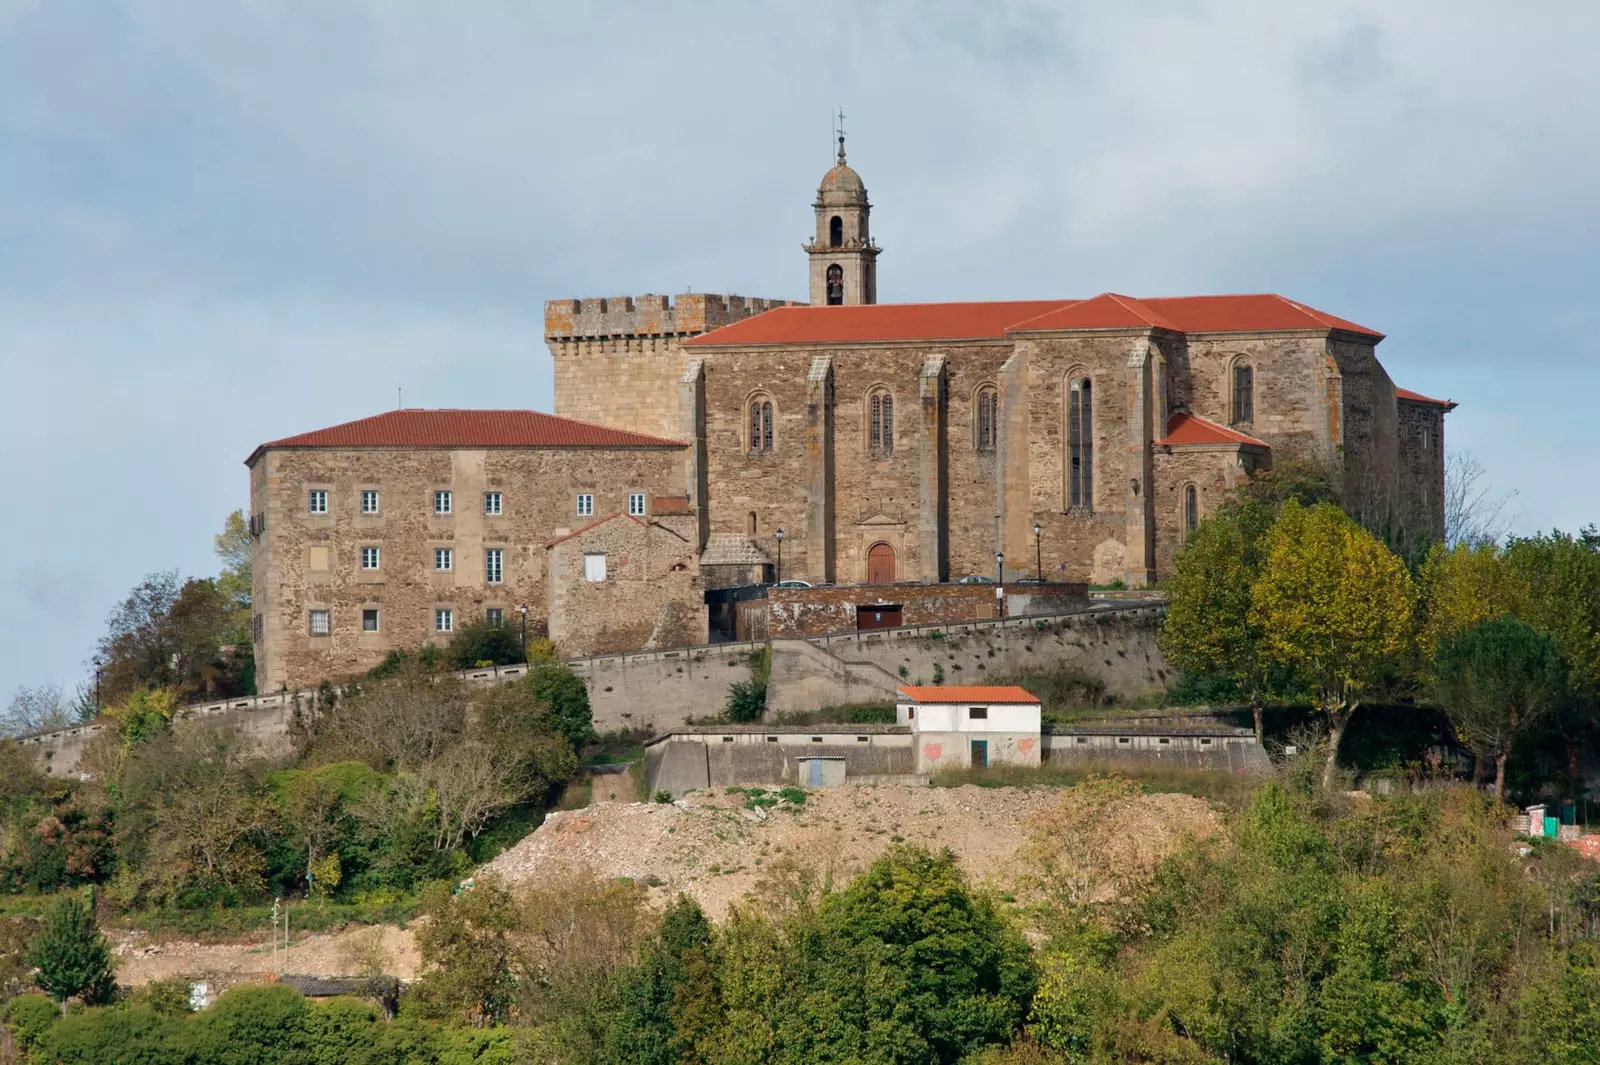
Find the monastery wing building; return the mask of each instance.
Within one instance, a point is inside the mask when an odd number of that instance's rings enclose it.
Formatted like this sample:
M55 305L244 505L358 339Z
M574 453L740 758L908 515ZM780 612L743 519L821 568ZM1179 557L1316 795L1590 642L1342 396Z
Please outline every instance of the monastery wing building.
M784 577L835 585L931 584L996 574L999 557L1014 577L1142 586L1164 575L1187 534L1245 478L1287 455L1324 463L1353 513L1400 539L1443 536L1443 416L1455 405L1395 387L1376 356L1380 332L1276 294L1147 298L1108 293L1082 299L880 305L866 185L845 161L843 144L816 193L814 237L806 244L810 303L704 294L553 300L545 305L545 337L554 362L555 416L528 411L399 411L262 445L251 457L257 659L264 690L365 670L392 647L413 647L475 617L520 621L522 605L570 651L626 650L705 638L704 590L770 580L781 555ZM609 600L577 582L629 588Z

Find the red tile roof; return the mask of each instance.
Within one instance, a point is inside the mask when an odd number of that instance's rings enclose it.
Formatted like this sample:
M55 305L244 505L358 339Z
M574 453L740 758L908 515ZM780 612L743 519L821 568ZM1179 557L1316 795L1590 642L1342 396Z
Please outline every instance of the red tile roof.
M687 345L758 345L796 343L839 343L908 340L1002 339L1012 324L1076 302L1069 300L1042 300L1036 301L903 304L882 304L858 306L781 307L737 322L686 341Z
M752 345L873 342L916 340L1000 339L1011 331L1058 331L1130 328L1158 328L1181 333L1341 330L1381 340L1381 333L1274 294L1236 295L1141 299L1106 292L1089 300L1047 300L981 303L886 304L848 307L804 306L778 308L690 339L688 345Z
M899 686L898 693L914 701L924 703L949 703L1038 704L1041 700L1021 687L1015 686L952 686Z
M1407 389L1397 387L1395 390L1397 399L1417 403L1441 406L1447 409L1453 409L1458 405L1453 401L1435 399Z
M1189 413L1176 413L1169 419L1165 437L1157 443L1162 446L1203 445L1244 445L1268 448L1266 443L1205 418Z
M246 462L251 464L262 450L274 448L595 448L603 449L678 448L686 446L678 442L527 410L402 409L265 443Z

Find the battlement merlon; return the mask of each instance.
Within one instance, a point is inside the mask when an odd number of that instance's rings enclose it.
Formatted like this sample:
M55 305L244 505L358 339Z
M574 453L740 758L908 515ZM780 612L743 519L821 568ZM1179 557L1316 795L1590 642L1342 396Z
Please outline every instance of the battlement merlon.
M545 303L545 337L548 342L572 340L641 337L694 336L778 307L803 305L798 301L700 293L686 293L673 297L651 294L645 296L551 300Z

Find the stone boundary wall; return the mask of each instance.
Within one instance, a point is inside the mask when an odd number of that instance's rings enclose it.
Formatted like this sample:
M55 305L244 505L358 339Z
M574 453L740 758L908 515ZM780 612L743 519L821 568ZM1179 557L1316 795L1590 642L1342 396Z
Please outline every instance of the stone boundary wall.
M1162 611L1158 605L1100 606L1073 614L1023 617L866 631L775 642L767 708L773 712L804 711L863 702L892 702L899 683L933 683L937 664L947 683L984 683L988 675L1065 661L1103 678L1110 693L1132 699L1164 690L1167 672L1155 643L1155 623ZM690 718L720 713L733 683L749 679L750 656L767 645L760 641L599 656L569 660L567 665L588 684L596 730L605 732L629 728L657 735L680 728ZM314 690L199 703L178 710L177 721L201 720L236 727L258 738L265 753L288 753L294 714L312 704ZM37 751L52 776L73 774L85 746L104 726L93 724L16 741ZM525 665L459 671L455 676L470 684L500 684L525 675Z

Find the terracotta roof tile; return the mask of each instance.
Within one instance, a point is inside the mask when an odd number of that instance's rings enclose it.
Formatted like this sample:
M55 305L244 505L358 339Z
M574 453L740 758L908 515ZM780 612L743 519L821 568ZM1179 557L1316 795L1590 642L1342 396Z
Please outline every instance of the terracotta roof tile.
M1426 396L1411 390L1397 387L1395 391L1397 399L1416 403L1440 406L1449 409L1453 409L1459 404L1449 400L1441 400Z
M686 446L678 442L527 410L402 409L262 444L247 462L252 462L262 450L273 448L678 448Z
M1182 412L1172 415L1168 422L1166 436L1157 443L1162 446L1205 445L1230 444L1270 448L1265 442L1199 416Z
M942 703L1039 704L1040 699L1019 686L907 686L898 687L899 693L914 701L924 703Z
M1383 334L1273 293L1145 299L1105 292L1089 300L1052 300L837 306L799 306L778 308L687 340L689 346L883 342L915 340L969 340L1002 339L1009 331L1159 328L1182 333L1233 332L1270 332L1333 329L1381 339Z
M686 345L758 345L796 343L840 343L909 340L1002 339L1012 324L1073 303L1067 300L966 303L886 304L855 306L781 307L690 339Z
M642 526L647 524L634 516L627 515L625 511L618 511L598 518L570 532L556 537L546 542L546 548L550 548L566 541L582 535L600 526L619 518L625 518Z

